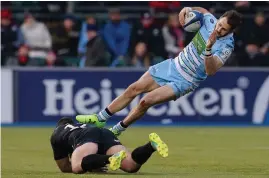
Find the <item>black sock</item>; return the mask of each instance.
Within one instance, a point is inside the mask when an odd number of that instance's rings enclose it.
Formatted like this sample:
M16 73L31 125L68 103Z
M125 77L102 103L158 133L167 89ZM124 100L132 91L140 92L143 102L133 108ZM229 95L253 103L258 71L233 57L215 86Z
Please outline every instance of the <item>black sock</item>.
M109 116L112 116L113 115L106 106L105 110Z
M122 120L120 123L120 124L123 128L127 128L129 126L125 124L124 124Z
M149 141L148 143L135 149L132 153L132 158L137 164L141 165L145 163L149 158L152 154L154 151L155 153L155 151L151 145L151 144Z
M82 159L81 166L84 171L91 171L95 169L97 169L103 167L107 164L109 163L109 162L108 158L109 160L110 155L102 155L96 154L93 154L86 156Z

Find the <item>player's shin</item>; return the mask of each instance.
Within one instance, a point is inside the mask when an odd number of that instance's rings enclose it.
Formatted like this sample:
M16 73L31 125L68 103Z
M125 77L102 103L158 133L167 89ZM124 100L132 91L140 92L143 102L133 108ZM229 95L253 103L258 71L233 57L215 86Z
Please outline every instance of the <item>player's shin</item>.
M130 113L127 115L128 116L124 118L123 123L127 126L131 125L133 123L138 120L146 113L148 109L151 105L149 106L144 106L143 103L145 101L141 101L139 105L132 109Z
M82 168L85 172L95 170L93 169L98 169L105 166L107 164L109 164L109 159L110 155L102 155L96 154L93 154L86 156L82 159L81 166Z
M128 89L126 89L126 91L121 95L114 99L108 107L107 107L112 114L113 112L113 114L118 112L125 108L126 106L130 104L132 100L137 96L133 94L134 95L127 94L131 92L128 92Z
M112 102L107 108L98 113L98 120L101 121L107 121L111 116L124 108L128 105L129 105L132 100L133 100L136 95L132 96L129 96L129 95L125 93L128 92L128 88L123 94L119 96L115 99Z

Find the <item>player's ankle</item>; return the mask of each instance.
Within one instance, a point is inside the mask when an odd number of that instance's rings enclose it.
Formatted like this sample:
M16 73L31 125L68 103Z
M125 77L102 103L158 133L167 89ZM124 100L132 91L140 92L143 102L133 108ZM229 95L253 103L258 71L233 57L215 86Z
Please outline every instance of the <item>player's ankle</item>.
M128 126L129 125L124 124L123 120L122 122L121 120L119 123L122 127L122 128L126 129Z
M115 125L112 127L112 131L113 130L117 132L121 132L126 130L126 127L122 126L122 122L123 121L119 122Z
M111 117L112 117L113 114L110 112L108 108L103 109L105 110L100 111L97 115L99 121L101 122L105 122Z

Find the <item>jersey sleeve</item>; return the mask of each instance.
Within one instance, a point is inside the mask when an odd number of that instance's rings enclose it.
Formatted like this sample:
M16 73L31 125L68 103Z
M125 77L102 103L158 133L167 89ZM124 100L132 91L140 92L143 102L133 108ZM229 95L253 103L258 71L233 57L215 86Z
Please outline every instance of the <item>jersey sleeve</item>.
M205 13L203 16L203 26L205 26L205 28L209 31L213 30L215 26L216 22L217 24L217 19L210 13Z
M234 49L234 48L233 44L229 43L225 43L224 45L217 49L213 55L214 56L215 56L224 64L231 55Z
M68 153L67 149L64 148L63 145L57 144L56 139L55 141L52 137L51 140L51 145L53 152L54 160L57 160L62 159L68 157Z

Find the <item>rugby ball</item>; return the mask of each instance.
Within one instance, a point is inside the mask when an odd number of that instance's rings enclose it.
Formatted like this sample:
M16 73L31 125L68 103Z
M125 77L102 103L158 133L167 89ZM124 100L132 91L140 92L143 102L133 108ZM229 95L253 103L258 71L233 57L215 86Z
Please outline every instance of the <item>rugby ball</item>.
M185 31L190 32L196 32L200 29L203 24L203 14L197 11L193 10L191 11L189 11L185 16L185 23L183 27Z

